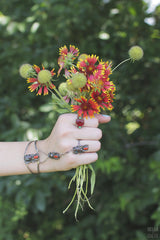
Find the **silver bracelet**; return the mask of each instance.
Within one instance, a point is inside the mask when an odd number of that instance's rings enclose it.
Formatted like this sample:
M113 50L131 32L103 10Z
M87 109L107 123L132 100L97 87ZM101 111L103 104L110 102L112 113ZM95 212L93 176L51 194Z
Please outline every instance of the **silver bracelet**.
M37 163L37 173L40 173L39 169L40 159L39 152L36 144L37 140L36 141L30 141L27 145L25 149L24 156L24 162L26 166L31 174L34 174L34 172L30 169L29 164L32 163ZM34 142L34 146L35 146L36 153L34 153L26 154L29 147L29 146Z

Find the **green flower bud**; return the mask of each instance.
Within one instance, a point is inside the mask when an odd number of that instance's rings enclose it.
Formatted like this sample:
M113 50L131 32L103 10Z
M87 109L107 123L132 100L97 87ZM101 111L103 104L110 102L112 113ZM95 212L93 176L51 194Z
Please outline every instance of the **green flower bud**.
M25 64L21 65L19 69L19 74L20 72L21 77L26 79L30 77L30 75L33 71L32 65L27 63L28 64Z
M75 56L71 53L68 53L67 56L68 59L73 59L74 57Z
M38 74L38 80L41 84L45 83L43 84L50 82L50 81L52 77L52 75L50 71L45 69L43 70L41 70Z
M78 61L82 61L86 59L88 56L88 55L84 53L85 54L81 54L78 58Z
M68 91L67 88L67 84L68 83L64 82L60 84L58 89L60 93L62 96L66 96Z
M67 90L69 91L73 91L74 92L76 90L73 85L71 80L69 78L66 83L67 85Z
M73 87L77 89L80 88L84 87L86 84L87 80L86 76L82 73L76 73L72 75L72 80L71 78L73 86Z
M142 48L138 46L134 46L130 48L128 53L130 57L133 61L137 61L141 59L143 57L144 53Z

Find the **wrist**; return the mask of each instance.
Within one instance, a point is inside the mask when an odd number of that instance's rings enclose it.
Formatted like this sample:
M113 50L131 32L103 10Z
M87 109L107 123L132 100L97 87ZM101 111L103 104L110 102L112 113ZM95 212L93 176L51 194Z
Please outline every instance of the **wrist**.
M50 151L51 151L49 142L49 138L45 138L47 139L37 141L37 147L39 152L40 158L40 173L50 172L54 172L57 171L56 168L54 159L51 159L48 155Z

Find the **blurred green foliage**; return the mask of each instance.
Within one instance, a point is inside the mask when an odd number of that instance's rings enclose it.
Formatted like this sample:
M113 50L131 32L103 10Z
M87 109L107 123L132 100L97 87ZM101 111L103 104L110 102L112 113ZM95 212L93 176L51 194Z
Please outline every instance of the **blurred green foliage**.
M97 177L95 191L91 201L96 211L91 211L87 207L79 215L79 223L75 223L73 206L64 216L62 212L70 201L74 189L68 191L67 186L73 172L42 174L38 176L23 176L1 177L0 182L0 240L39 240L51 239L62 240L146 240L152 232L151 227L160 226L160 126L159 122L160 116L159 106L160 78L160 7L153 13L147 13L147 4L140 0L30 0L26 1L14 0L0 0L0 125L0 141L18 141L36 138L42 139L48 136L58 116L47 106L50 97L37 97L28 92L26 83L20 78L18 71L20 64L27 62L33 64L57 67L58 48L66 44L74 44L79 48L81 53L93 53L106 60L112 60L114 65L126 58L129 47L136 44L140 45L144 50L144 58L140 62L124 64L111 78L117 86L117 92L113 110L111 114L112 120L109 124L101 126L103 132L102 149L99 153L99 160L95 165ZM154 21L152 25L147 24L146 20L152 17Z

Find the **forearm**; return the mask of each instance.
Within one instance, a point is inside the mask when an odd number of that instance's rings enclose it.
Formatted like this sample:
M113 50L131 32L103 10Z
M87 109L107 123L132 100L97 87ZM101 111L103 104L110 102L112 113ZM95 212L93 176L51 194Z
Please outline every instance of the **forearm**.
M24 153L28 142L0 142L0 176L14 175L23 174L28 174L30 173L24 162ZM29 153L33 153L37 152L35 150L34 144L30 144L28 147L27 151L27 155ZM28 165L32 170L32 171L36 173L37 171L37 165L36 163L32 163ZM46 171L47 173L49 166L46 164L45 163L41 170L41 172L44 171ZM39 141L38 143L41 148L42 148L43 150L45 141Z
M38 172L37 166L38 162L30 163L26 165L24 161L24 154L33 154L37 152L36 147L37 147L40 157L40 168L40 172L47 172L64 171L72 169L85 164L89 164L97 160L98 156L96 152L100 150L100 140L102 136L102 131L98 127L98 123L106 123L110 121L110 117L98 116L92 119L91 118L85 119L85 123L82 129L76 128L75 123L77 118L77 114L62 114L58 119L49 137L43 140L38 141L35 147L34 141L30 145L28 141L24 142L0 142L0 176L16 175L21 174L29 174L30 172L27 167L28 166L34 174ZM79 144L84 145L88 145L89 147L86 153L74 154L73 147L75 147ZM61 155L59 159L52 159L54 158L47 155L52 152L57 152Z

